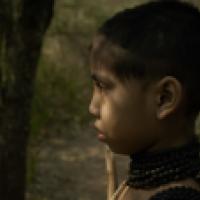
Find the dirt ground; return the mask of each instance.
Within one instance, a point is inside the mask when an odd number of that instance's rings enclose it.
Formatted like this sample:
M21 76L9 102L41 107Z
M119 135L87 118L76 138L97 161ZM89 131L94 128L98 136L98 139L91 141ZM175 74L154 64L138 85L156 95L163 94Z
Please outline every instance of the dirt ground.
M99 142L93 129L86 127L87 128L75 129L69 129L66 133L52 134L44 140L46 141L39 144L34 148L38 148L37 162L35 175L33 183L29 187L27 193L27 200L102 200L106 200L106 178L104 156L105 145ZM116 155L118 173L119 181L126 177L128 165L128 158L123 156ZM73 136L69 140L69 135L73 132Z

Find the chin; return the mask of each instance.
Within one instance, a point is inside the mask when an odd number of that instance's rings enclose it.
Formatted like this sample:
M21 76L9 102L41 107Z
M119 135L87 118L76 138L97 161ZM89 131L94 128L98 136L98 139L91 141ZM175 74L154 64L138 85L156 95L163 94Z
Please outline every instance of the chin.
M117 154L125 155L129 155L141 152L145 150L145 148L138 147L136 148L124 148L124 146L122 147L112 145L108 144L108 145L112 152L116 153Z
M130 155L131 153L132 152L125 149L122 149L118 147L114 147L110 145L108 145L112 152L116 153L117 154L126 155Z

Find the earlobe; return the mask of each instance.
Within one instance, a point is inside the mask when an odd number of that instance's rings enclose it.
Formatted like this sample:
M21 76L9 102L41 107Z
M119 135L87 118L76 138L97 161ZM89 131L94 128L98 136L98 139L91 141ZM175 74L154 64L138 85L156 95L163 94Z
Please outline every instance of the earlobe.
M157 118L161 120L162 119L164 119L176 111L180 106L182 100L183 92L181 83L175 78L170 76L168 76L159 81L159 82L157 86L157 91L158 91L156 96L157 112Z

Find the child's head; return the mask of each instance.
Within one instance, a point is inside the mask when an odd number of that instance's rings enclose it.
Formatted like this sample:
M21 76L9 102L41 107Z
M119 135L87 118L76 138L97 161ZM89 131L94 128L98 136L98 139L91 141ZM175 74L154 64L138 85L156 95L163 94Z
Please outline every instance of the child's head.
M200 81L199 77L200 67L200 14L198 10L189 4L176 1L156 1L139 6L119 13L105 22L98 32L93 42L91 52L91 69L96 85L94 89L93 99L90 106L90 110L97 118L95 126L104 133L98 136L110 145L112 150L122 153L131 153L151 147L162 139L167 147L167 139L172 146L181 142L192 132L189 125L193 126L194 120L200 109ZM177 133L181 131L182 126L182 133Z

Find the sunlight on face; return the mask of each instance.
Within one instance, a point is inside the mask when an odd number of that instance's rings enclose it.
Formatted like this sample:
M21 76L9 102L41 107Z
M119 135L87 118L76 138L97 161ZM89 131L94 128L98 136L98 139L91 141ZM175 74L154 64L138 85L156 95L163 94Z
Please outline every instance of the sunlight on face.
M89 108L90 112L96 117L95 126L99 132L98 136L100 140L108 144L113 151L119 153L131 153L139 150L150 143L151 143L150 135L151 129L150 124L152 121L151 113L148 107L147 98L148 97L147 92L143 90L142 85L140 81L132 79L127 81L122 82L110 72L103 69L98 70L91 70L92 78L94 81L94 87L93 94Z

